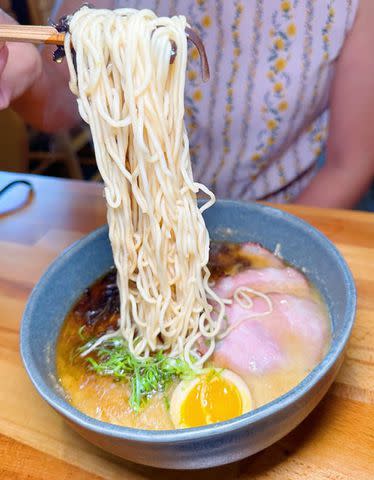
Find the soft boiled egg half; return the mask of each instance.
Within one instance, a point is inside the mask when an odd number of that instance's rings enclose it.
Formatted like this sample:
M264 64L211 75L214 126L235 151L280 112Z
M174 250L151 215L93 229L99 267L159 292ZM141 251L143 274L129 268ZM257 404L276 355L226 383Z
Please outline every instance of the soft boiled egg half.
M178 384L172 395L170 403L170 413L173 424L177 428L188 428L202 426L224 421L241 415L249 411L253 408L253 404L248 386L238 375L231 371L226 369L211 369L205 369L197 377L192 380L185 380Z

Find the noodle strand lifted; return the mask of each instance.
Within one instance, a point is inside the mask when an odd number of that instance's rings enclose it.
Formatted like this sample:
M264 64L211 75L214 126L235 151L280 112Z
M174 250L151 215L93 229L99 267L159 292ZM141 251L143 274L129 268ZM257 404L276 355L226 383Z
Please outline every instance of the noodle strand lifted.
M188 139L184 123L184 92L187 58L186 19L182 16L159 18L149 10L122 9L113 11L83 7L70 18L70 31L65 38L65 48L71 77L70 88L77 97L79 112L91 128L97 164L105 185L109 234L118 275L117 281L120 293L121 307L119 330L128 343L129 350L139 357L145 357L161 349L171 356L182 356L199 367L213 353L216 338L222 327L224 312L224 303L209 286L209 272L207 268L209 253L209 236L201 212L214 202L214 195L202 185L193 182ZM199 211L195 194L201 189L211 198ZM202 357L198 351L198 346L202 339L209 347ZM170 62L173 46L177 53L172 64ZM74 62L71 44L76 53Z

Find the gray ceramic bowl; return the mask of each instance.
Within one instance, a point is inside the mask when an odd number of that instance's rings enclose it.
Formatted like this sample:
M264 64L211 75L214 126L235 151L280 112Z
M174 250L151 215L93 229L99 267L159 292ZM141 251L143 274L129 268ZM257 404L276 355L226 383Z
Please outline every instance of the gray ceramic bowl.
M225 201L220 201L206 212L205 218L212 240L247 241L259 242L272 251L279 242L283 257L296 267L302 268L308 277L320 290L329 308L333 326L333 335L331 347L326 357L297 387L270 403L247 414L222 423L192 429L165 431L147 431L116 426L95 420L79 412L66 401L56 379L55 364L55 344L64 317L83 290L109 269L113 262L111 250L107 235L107 227L100 228L76 243L64 252L53 262L34 289L27 305L22 322L20 343L23 362L34 385L42 397L76 430L86 439L107 451L134 462L157 467L184 469L204 468L232 462L253 454L275 442L299 424L311 411L323 397L336 376L343 359L343 353L354 322L356 295L353 279L345 262L333 245L321 234L309 225L290 215L266 206Z

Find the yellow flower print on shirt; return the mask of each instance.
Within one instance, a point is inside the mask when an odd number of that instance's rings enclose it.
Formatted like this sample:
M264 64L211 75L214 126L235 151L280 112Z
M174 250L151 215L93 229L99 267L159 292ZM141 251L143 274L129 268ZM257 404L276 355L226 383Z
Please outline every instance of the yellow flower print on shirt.
M283 90L283 84L282 82L278 82L274 84L273 88L274 92L279 93Z
M278 106L278 110L282 112L287 110L288 108L288 102L284 100L280 102L279 102Z
M287 28L287 34L292 37L296 35L296 27L295 22L294 24L293 22L289 24Z
M257 161L261 159L261 155L258 153L254 153L251 158L251 160L256 162Z
M210 16L208 15L204 15L201 21L201 23L204 28L208 28L212 25L212 21Z
M271 120L268 120L267 125L268 129L271 130L275 130L278 124L279 123L275 120L273 119L269 119Z
M277 38L274 43L275 47L279 50L283 50L284 48L284 40L281 38Z
M202 93L203 92L199 89L198 89L196 90L195 90L192 96L194 101L201 101L203 96Z
M197 79L197 75L196 71L192 70L191 70L189 71L188 72L188 79L191 81L193 81Z
M252 160L262 162L270 154L280 137L282 130L283 121L287 118L287 112L289 109L289 104L287 100L287 90L289 87L289 75L288 70L291 57L292 48L297 30L295 22L295 7L298 0L278 0L278 9L272 18L272 25L269 31L269 37L270 41L267 60L268 64L266 75L269 87L264 96L264 101L261 107L261 117L263 121L263 128L257 136L257 142Z
M322 33L323 51L324 49L323 57L324 62L328 62L330 55L330 39L331 29L333 24L335 20L335 10L332 5L335 0L330 0L328 7L327 16L326 21L321 33Z
M196 47L193 47L191 51L191 56L193 60L198 60L199 56L199 55L198 51Z
M276 71L283 71L285 68L287 64L287 60L281 57L276 60L274 64L274 69L275 67Z
M240 29L241 22L243 18L243 2L240 0L235 0L234 5L235 11L233 20L230 28L231 40L230 44L233 44L233 57L230 62L231 66L230 70L229 77L226 83L226 93L225 98L226 102L225 106L224 123L223 132L222 130L223 150L225 154L231 152L232 144L232 136L230 131L233 120L232 113L234 108L233 103L234 89L233 87L235 84L239 70L240 64L239 60L242 52ZM212 186L214 191L214 186L218 176L225 163L225 158L222 154L219 166L213 178Z

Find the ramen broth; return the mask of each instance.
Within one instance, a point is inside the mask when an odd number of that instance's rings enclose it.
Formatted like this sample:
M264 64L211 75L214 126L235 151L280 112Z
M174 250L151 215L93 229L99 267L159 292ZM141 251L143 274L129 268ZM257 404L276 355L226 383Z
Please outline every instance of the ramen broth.
M119 381L107 376L102 376L91 370L85 358L80 356L77 351L88 339L97 337L116 327L119 316L119 295L116 283L116 273L114 269L85 291L69 313L63 325L57 344L57 373L67 399L72 405L84 413L96 419L118 425L157 430L174 428L169 412L171 395L179 380L172 384L163 392L155 393L138 412L134 412L129 403L130 387L126 381ZM296 386L322 359L329 347L331 331L328 313L317 290L308 282L308 301L312 300L323 313L323 344L317 355L311 355L298 335L288 332L282 333L278 336L282 354L287 354L288 361L276 363L277 359L275 353L268 354L264 349L265 364L263 371L245 368L236 368L235 352L225 352L221 356L219 342L217 349L210 362L212 366L229 368L243 379L248 386L252 397L253 407L257 408L273 400ZM240 244L212 242L211 246L209 267L211 275L212 284L219 283L222 278L233 278L249 270L275 272L285 269L289 266L273 254L254 244L249 249ZM286 297L279 297L280 304L287 302L288 294L302 300L306 293L300 286L289 284ZM263 317L263 322L271 322L271 315L269 318ZM275 365L269 368L269 361L274 361ZM264 347L260 343L258 349Z

